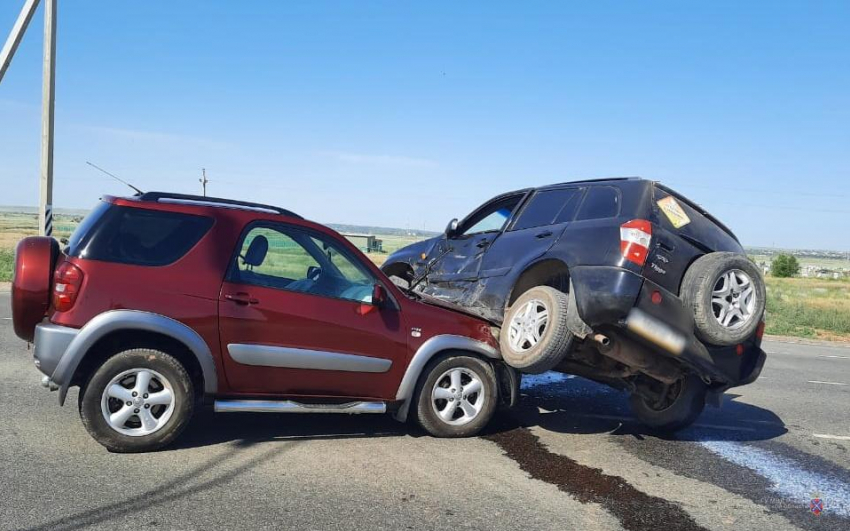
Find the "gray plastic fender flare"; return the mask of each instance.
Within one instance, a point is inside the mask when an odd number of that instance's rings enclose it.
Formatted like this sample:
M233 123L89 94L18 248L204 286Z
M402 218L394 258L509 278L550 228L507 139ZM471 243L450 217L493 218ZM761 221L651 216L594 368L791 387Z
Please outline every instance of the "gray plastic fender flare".
M467 337L455 335L437 335L429 339L422 344L414 355L410 362L397 391L396 400L402 402L395 415L395 419L402 422L406 421L416 385L425 367L434 356L444 351L451 350L467 351L479 354L494 360L501 360L501 356L497 349L485 343Z
M108 334L122 330L145 331L162 334L182 343L194 354L200 365L204 380L204 392L210 394L215 393L218 388L216 367L212 354L208 345L195 331L186 325L168 317L153 313L135 310L114 310L99 314L88 322L79 332L68 346L50 379L60 386L59 403L63 405L74 374L83 359L97 342Z

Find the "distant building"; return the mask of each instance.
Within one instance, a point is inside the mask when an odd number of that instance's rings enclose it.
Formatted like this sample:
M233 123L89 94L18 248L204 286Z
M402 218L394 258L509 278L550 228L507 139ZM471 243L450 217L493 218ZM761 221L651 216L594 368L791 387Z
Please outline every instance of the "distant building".
M375 236L367 234L361 234L350 233L346 234L341 234L362 251L367 252L383 252L383 241Z

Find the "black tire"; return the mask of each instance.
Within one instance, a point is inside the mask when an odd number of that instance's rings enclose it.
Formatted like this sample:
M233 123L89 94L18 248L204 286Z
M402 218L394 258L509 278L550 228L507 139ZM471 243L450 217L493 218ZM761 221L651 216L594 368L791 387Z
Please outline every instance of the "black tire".
M728 346L740 343L751 337L756 331L764 313L766 297L765 285L760 269L744 255L727 252L719 252L705 255L694 262L687 271L683 279L681 291L682 298L688 308L693 312L697 336L705 342L719 346ZM752 296L752 305L731 293L726 297L715 298L713 294L715 288L725 286L727 275L733 272L741 272L748 278L753 289ZM733 305L732 311L740 312L742 303L749 313L745 319L724 311L719 304ZM729 314L733 320L727 325L722 324L719 320ZM741 276L735 273L736 278Z
M480 432L488 423L496 410L499 400L499 388L494 367L489 363L473 356L457 353L453 353L438 358L429 364L418 384L414 394L415 400L414 408L416 421L426 432L435 437L448 438L455 438L473 436ZM451 393L451 388L440 385L448 383L446 373L455 369L465 371L476 376L481 384L481 391L477 395L469 394L476 400L482 400L480 407L474 417L464 422L460 416L466 413L459 406L453 406L453 415L456 419L448 422L441 417L437 410L446 411L458 402L445 400L432 401L432 393L438 385ZM463 397L463 388L468 386L471 380L463 379L461 388L457 390ZM470 404L479 405L471 399Z
M667 400L660 404L653 403L637 394L631 394L630 403L633 413L643 424L659 432L672 433L691 425L700 415L704 409L706 402L707 387L703 381L694 375L689 375L671 386L670 392L673 396L668 395Z
M175 358L165 353L150 349L133 349L118 354L107 359L93 374L80 393L79 408L82 421L86 429L95 440L112 452L129 453L153 451L168 445L178 437L192 417L194 406L194 389L191 379L182 364ZM120 385L132 393L134 383L138 383L133 370L147 371L152 375L151 382L146 388L150 395L169 388L173 398L172 406L144 404L144 396L127 397L131 404L123 404L115 398L104 398L105 389L122 373L129 372ZM148 412L158 421L168 414L162 426L147 434L133 434L123 433L112 427L105 417L104 407L113 412L139 405L134 411L144 414ZM132 415L121 425L126 432L145 429L141 415Z
M551 370L562 360L572 346L574 337L567 324L569 298L567 294L547 286L537 286L523 293L506 312L500 335L500 349L503 358L508 365L524 373L537 374ZM533 301L537 301L544 306L549 316L541 333L538 328L539 339L535 344L523 350L514 348L512 340L512 320Z

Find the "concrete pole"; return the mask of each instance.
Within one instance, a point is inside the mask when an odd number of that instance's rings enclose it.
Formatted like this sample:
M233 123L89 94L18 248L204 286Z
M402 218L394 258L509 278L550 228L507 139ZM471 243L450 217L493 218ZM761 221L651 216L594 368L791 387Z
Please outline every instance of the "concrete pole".
M1 82L17 49L33 15L38 5L39 0L26 0L26 1L15 23L11 32L0 53L0 82Z
M42 127L41 158L40 199L39 208L39 226L40 234L46 236L52 236L53 222L52 202L53 196L53 163L54 129L55 85L56 28L56 20L57 0L45 0L43 76Z

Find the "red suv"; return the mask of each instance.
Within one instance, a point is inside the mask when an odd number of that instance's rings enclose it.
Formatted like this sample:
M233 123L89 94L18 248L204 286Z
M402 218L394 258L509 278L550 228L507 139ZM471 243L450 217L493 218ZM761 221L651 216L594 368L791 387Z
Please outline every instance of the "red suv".
M79 409L85 427L102 446L117 452L147 451L170 444L184 429L197 405L211 401L218 412L392 413L401 422L412 416L431 435L450 437L474 435L489 421L499 403L511 405L517 400L519 375L501 361L497 340L487 322L425 303L400 290L349 241L332 230L277 207L205 197L152 192L128 198L106 197L81 224L63 251L53 238L30 237L18 244L12 296L14 328L18 336L34 344L34 364L44 374L43 385L57 391L62 405L70 386L80 386Z

